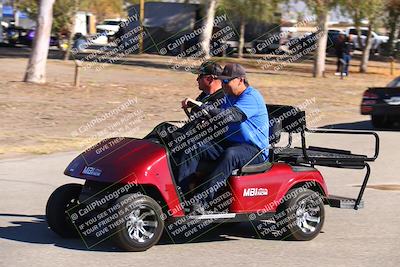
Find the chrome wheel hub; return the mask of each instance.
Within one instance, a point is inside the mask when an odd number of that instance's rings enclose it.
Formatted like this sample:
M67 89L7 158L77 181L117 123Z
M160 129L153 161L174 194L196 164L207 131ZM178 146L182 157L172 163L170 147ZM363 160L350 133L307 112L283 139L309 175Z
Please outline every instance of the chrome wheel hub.
M152 209L146 206L142 205L137 207L127 216L126 227L128 234L130 238L135 240L140 243L144 243L145 242L153 237L155 232L158 225L156 214Z
M305 233L313 233L316 229L321 220L320 213L320 208L318 204L314 200L304 199L305 200L301 200L298 204L298 207L296 211L296 223L299 228Z

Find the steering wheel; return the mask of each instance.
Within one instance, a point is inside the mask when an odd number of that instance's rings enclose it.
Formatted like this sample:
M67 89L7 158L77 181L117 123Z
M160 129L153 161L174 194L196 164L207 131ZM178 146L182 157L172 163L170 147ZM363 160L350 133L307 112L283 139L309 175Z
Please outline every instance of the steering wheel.
M182 107L184 111L188 118L190 118L191 115L190 112L187 107Z
M211 116L207 110L203 109L201 109L199 104L191 101L189 101L193 106L189 112L189 108L185 107L183 107L184 110L186 115L187 115L189 119L193 115L190 113L196 112L200 112L207 118L211 118Z

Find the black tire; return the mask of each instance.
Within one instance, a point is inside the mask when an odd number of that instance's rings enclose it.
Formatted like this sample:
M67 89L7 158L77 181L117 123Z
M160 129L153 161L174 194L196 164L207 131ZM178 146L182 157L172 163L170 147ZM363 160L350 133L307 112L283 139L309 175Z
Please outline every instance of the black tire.
M376 128L384 128L388 127L389 124L388 119L386 116L382 115L371 115L371 119L373 127Z
M47 202L46 209L46 219L50 229L62 237L67 238L74 238L79 236L79 235L69 216L66 211L79 203L79 196L82 190L82 185L78 184L65 184L54 191L49 198Z
M280 219L276 221L280 234L281 239L287 240L304 241L312 240L314 238L319 234L323 226L325 214L324 211L324 205L319 193L308 189L300 188L296 188L288 191L286 198L287 198L278 209L278 213L281 212L284 216L278 216Z
M133 194L127 194L117 199L115 204L119 206L119 216L124 218L124 223L118 225L115 233L112 238L115 244L123 250L137 252L144 251L157 244L163 233L164 227L164 220L161 219L162 211L161 207L155 200L148 196ZM143 237L139 237L141 233Z

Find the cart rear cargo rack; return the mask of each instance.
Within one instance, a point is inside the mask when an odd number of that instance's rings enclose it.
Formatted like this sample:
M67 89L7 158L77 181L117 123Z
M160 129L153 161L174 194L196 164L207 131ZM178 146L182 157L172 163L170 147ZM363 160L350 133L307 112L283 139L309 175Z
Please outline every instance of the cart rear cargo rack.
M362 169L366 168L366 173L359 193L357 199L353 199L342 197L328 197L328 203L334 207L352 207L357 209L362 207L362 197L370 175L370 167L368 163L376 160L379 153L379 137L375 132L363 131L338 130L322 129L308 129L306 125L306 112L292 106L276 105L268 105L269 116L273 125L278 124L280 129L276 129L276 127L270 127L274 132L269 134L275 139L283 132L289 133L288 144L284 147L274 147L271 151L270 155L272 161L281 161L295 165L308 165L312 166L317 165L329 167L355 169ZM305 137L305 133L329 134L372 135L375 140L374 156L361 155L352 153L351 151L320 147L311 146L307 147ZM291 147L293 134L299 134L301 137L301 147Z

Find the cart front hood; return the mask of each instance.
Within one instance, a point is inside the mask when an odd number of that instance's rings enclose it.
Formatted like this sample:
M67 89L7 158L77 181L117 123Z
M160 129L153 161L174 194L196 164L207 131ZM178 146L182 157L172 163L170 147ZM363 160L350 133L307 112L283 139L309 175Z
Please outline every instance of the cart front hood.
M161 145L145 140L130 138L112 138L105 139L82 153L69 164L64 173L69 176L82 179L113 183L117 182L122 183L137 183L138 179L147 180L152 176L158 176L161 171L166 172L163 177L170 177L169 170L165 149Z

